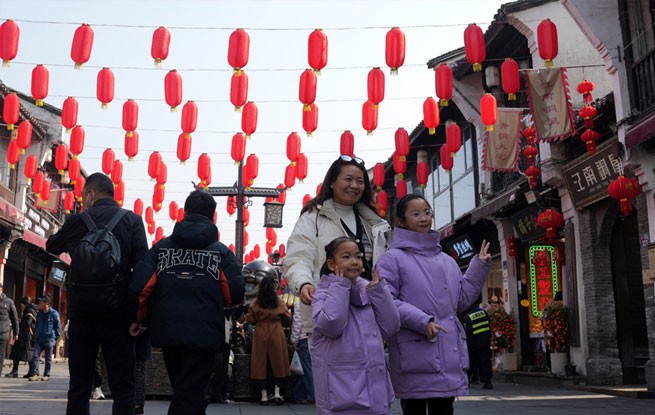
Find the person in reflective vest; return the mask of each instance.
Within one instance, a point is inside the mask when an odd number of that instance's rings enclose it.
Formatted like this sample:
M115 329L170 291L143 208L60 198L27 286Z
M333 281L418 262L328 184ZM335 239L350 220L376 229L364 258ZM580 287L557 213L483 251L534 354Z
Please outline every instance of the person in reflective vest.
M469 373L469 380L470 384L478 384L478 381L483 383L483 389L493 389L491 381L492 376L491 353L491 342L490 319L488 313L477 305L473 305L464 313L463 322L467 335L467 342L470 364Z

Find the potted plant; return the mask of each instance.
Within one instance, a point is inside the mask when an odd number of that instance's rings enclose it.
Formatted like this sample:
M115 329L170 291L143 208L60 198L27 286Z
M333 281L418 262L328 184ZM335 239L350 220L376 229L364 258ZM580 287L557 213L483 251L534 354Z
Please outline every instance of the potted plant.
M554 301L544 308L542 319L543 332L547 350L550 354L551 362L551 373L564 373L567 362L567 354L569 345L568 341L569 333L569 316L568 307L560 301Z
M516 322L512 313L507 313L502 307L499 311L491 313L490 318L491 339L492 349L503 352L503 370L516 370L516 357L514 353L514 346L516 338Z

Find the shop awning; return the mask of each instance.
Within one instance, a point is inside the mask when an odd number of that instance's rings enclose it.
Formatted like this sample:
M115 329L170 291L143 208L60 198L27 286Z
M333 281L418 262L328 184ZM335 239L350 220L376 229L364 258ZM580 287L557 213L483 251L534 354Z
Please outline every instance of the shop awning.
M625 135L625 144L628 149L633 147L655 136L655 112L654 112L628 129Z
M474 224L480 220L489 218L495 215L500 210L514 201L520 189L521 182L519 182L509 190L497 196L486 203L477 207L470 212L471 216L471 223Z
M46 243L47 239L33 232L28 230L24 230L23 233L22 239L38 247L47 252L46 249ZM67 253L63 253L58 257L51 254L54 258L59 258L60 260L70 266L71 259L70 261L70 257Z

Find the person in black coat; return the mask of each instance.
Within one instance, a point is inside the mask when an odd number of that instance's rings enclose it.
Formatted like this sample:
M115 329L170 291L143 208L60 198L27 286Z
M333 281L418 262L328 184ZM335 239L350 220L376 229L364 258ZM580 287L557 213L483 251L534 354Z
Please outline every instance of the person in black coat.
M7 343L10 339L14 341L18 340L19 330L19 324L18 315L13 300L4 294L2 282L0 285L0 375L2 372Z
M20 362L28 362L29 368L27 374L22 377L27 378L31 377L34 373L32 361L34 349L34 336L36 328L36 320L37 308L32 302L31 297L27 296L22 298L20 303L21 307L21 318L19 326L19 334L18 339L13 346L9 357L13 360L13 367L11 372L4 376L9 377L18 378L18 367Z

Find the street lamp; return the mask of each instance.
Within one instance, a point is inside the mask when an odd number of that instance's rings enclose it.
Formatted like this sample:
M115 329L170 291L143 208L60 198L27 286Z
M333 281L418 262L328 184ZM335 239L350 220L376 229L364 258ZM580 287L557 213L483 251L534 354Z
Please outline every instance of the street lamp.
M264 203L265 212L264 227L277 228L283 227L283 210L284 204L274 201Z

